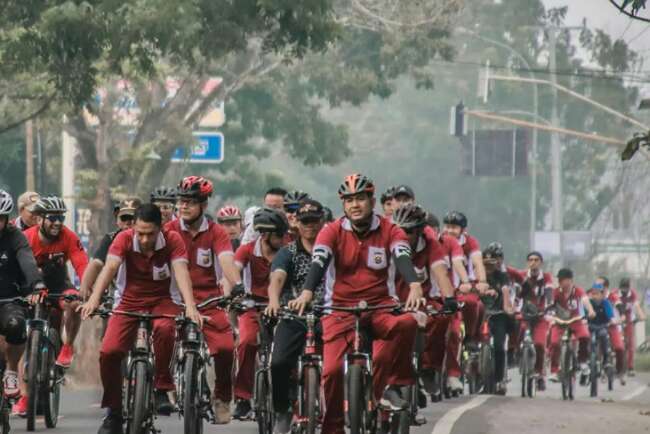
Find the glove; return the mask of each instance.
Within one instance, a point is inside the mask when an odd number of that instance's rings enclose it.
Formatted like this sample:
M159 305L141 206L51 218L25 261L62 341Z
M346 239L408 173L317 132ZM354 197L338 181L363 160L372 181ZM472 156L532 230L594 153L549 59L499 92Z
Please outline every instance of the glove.
M455 313L458 309L458 303L455 297L445 297L443 303L443 307L444 311L447 311L451 313Z
M233 286L231 293L232 297L236 297L243 296L245 293L245 289L243 283L239 283Z

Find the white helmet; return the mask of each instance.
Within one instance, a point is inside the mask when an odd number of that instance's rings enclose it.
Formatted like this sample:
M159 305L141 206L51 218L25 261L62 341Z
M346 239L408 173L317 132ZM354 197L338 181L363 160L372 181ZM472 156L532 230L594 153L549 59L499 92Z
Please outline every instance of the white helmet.
M12 212L14 207L13 200L10 194L3 190L0 190L0 215L8 215Z

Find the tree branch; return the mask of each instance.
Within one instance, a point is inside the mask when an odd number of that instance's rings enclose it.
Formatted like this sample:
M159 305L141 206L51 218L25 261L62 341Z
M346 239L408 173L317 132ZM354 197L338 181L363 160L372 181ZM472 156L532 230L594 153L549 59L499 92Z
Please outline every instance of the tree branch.
M650 23L650 19L648 18L641 17L625 10L622 6L618 4L613 0L609 0L610 3L623 14L629 17L643 22Z
M43 104L39 109L24 117L9 124L0 127L0 134L10 130L19 126L25 122L34 119L47 110L54 99L56 94L52 94L48 96Z

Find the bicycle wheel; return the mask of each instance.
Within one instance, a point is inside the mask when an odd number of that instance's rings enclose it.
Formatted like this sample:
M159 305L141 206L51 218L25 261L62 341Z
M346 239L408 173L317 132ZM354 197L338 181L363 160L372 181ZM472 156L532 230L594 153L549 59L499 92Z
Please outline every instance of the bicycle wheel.
M57 355L60 349L60 339L57 331L50 328L49 335L49 342L41 358L41 403L43 410L45 423L48 428L55 428L57 424L60 404L61 382L63 375L62 369L56 366L56 361Z
M27 426L27 431L34 431L38 407L39 399L40 386L39 382L40 378L39 371L41 365L40 361L42 332L39 330L32 330L29 338L28 347L28 364L26 370L26 379L28 390Z
M493 363L492 350L491 346L487 345L483 345L481 348L480 357L480 365L479 369L481 381L483 385L483 392L489 394L495 394L495 387L493 367Z
M590 359L590 375L589 379L590 381L590 397L597 397L598 393L598 386L600 374L598 364L598 358L600 353L598 344L592 348Z
M563 400L571 399L571 379L572 375L571 370L572 369L571 362L571 352L566 344L562 344L561 348L560 365L560 371L562 392L562 396Z
M366 425L366 411L364 375L363 370L361 366L352 364L348 368L348 376L347 380L348 388L348 394L347 398L348 402L347 408L351 434L358 434L365 433Z
M520 368L521 384L521 396L522 398L527 396L527 384L529 376L528 359L527 354L528 348L524 346L522 353L519 364Z
M2 434L9 434L10 430L10 404L6 398L2 395L0 398L0 428ZM2 387L0 384L0 392L4 393L3 392Z
M201 405L200 391L198 385L198 370L196 354L190 352L186 353L183 368L183 408L184 434L202 434L203 430L203 418L200 411Z
M271 434L273 429L272 408L269 401L270 389L266 371L261 370L256 373L256 377L254 393L255 409L255 415L258 427L258 434Z
M304 396L301 398L305 400L306 406L306 419L305 434L315 434L317 430L320 410L320 404L319 400L320 396L320 375L316 366L306 366L303 376L304 380L304 385L303 390Z
M149 416L148 411L151 398L151 381L148 371L148 363L144 360L135 360L131 369L129 381L129 387L131 391L131 395L128 404L127 434L145 434L145 425Z

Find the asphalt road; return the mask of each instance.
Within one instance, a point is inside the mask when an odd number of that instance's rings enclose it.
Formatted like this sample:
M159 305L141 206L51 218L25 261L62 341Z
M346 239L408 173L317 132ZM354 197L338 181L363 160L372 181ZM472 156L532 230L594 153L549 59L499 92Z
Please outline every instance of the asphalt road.
M614 392L603 391L598 398L589 398L587 388L579 388L574 402L562 401L559 385L551 383L546 391L539 393L533 400L518 397L518 379L515 371L511 370L512 379L507 396L503 397L479 395L467 396L431 405L422 411L427 420L427 425L412 428L411 432L417 434L492 434L515 433L538 434L558 433L567 434L636 434L650 431L650 392L648 388L649 374L643 374L629 380L625 388L616 383ZM37 426L37 432L48 431L69 434L95 434L103 414L99 406L100 394L98 390L74 390L66 389L63 396L61 414L58 426L55 430L47 430L41 420ZM230 425L206 426L205 434L231 433L256 434L256 426L251 422L233 421ZM182 434L182 425L177 416L159 418L156 423L162 434ZM19 418L12 418L12 433L25 433L25 421Z

